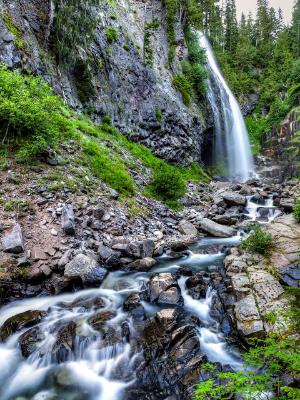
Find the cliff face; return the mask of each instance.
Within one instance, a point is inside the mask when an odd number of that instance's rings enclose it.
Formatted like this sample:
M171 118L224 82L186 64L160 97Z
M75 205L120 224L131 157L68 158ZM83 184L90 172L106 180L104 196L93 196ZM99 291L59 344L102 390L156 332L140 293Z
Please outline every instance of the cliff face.
M175 59L171 69L168 65L168 53L167 28L165 10L161 0L148 0L144 1L134 0L103 1L97 8L98 17L93 39L87 49L79 48L75 63L70 67L58 65L51 48L49 37L52 15L50 1L24 0L17 2L13 0L0 0L0 9L3 10L0 16L0 60L11 68L21 68L40 75L73 107L81 111L88 112L93 119L100 120L103 115L110 115L115 126L126 135L150 148L154 153L172 163L188 164L194 161L201 161L201 147L209 118L205 103L202 112L194 105L188 108L183 104L181 94L172 86L172 78L180 69L180 62L186 55L180 9L177 16L176 27L177 45ZM109 40L107 33L108 28L118 35L114 40ZM146 30L154 20L156 25L148 33L146 43L145 36ZM150 52L151 62L147 61L147 52Z
M296 108L288 115L286 119L282 121L279 127L268 133L262 138L263 146L263 152L266 157L271 159L275 164L279 164L282 168L280 169L282 177L296 176L299 172L299 163L300 159L299 154L299 142L295 140L295 135L300 129L300 109Z

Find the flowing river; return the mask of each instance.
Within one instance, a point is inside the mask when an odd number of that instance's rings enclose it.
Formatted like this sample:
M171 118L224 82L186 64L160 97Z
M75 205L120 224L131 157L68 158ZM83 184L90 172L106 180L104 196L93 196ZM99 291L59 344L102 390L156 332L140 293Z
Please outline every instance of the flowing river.
M241 368L241 363L235 348L226 343L226 339L222 333L219 324L212 314L212 307L215 291L208 285L206 292L199 298L193 297L186 286L187 276L182 271L205 272L210 265L221 270L227 247L239 245L242 233L229 239L202 238L189 249L181 258L173 259L166 254L160 257L155 267L148 273L126 273L119 271L110 273L99 288L94 288L53 296L20 300L3 307L0 311L0 326L6 335L0 346L0 400L121 400L141 397L128 397L128 390L133 387L138 388L142 384L139 372L144 368L145 356L144 341L139 328L144 320L151 321L164 307L170 309L169 305L154 304L150 301L142 301L135 316L123 305L128 296L143 292L152 277L159 273L172 273L176 278L183 302L179 307L186 315L197 319L197 336L199 343L199 354L206 354L208 361L235 369ZM277 215L271 197L263 204L256 204L249 196L246 215L248 219L270 221ZM18 325L19 331L9 332L7 321L28 320L28 312L34 313L30 323ZM152 400L164 398L152 396Z

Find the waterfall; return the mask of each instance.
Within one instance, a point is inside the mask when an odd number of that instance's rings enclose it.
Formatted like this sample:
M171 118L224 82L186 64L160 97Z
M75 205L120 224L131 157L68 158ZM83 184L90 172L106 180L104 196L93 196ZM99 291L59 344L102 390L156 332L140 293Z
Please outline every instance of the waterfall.
M208 64L207 66L209 74L208 81L208 98L213 112L214 118L215 144L214 142L214 161L216 165L220 165L225 168L226 174L229 178L245 181L254 174L254 165L249 142L247 130L244 121L240 108L236 99L231 91L222 74L216 60L212 49L206 37L200 32L198 32L200 46L206 50Z

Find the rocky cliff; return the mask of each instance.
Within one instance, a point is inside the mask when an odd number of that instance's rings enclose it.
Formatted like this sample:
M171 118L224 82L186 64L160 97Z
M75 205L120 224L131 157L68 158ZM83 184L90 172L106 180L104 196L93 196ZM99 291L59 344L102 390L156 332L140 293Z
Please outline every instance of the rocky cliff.
M268 133L262 138L263 148L263 152L266 157L272 160L273 163L279 165L280 174L284 177L291 177L296 176L299 172L299 143L296 137L296 135L300 128L300 111L299 107L290 112L286 119L282 121L279 127L274 129ZM274 167L273 171L277 171Z
M181 95L172 84L173 76L181 70L180 63L187 55L183 31L182 13L179 9L175 24L176 44L175 57L171 67L168 61L169 48L167 34L166 10L161 0L146 0L102 1L97 7L97 21L93 36L86 49L77 45L75 61L70 65L59 62L53 49L52 26L54 17L52 1L23 0L18 2L11 0L0 0L0 61L12 68L17 68L41 75L73 108L88 113L94 120L100 120L105 115L111 116L114 124L122 132L134 140L146 145L159 156L173 163L189 164L194 161L201 161L201 145L207 125L204 119L208 119L204 103L202 113L196 104L187 107L183 104Z

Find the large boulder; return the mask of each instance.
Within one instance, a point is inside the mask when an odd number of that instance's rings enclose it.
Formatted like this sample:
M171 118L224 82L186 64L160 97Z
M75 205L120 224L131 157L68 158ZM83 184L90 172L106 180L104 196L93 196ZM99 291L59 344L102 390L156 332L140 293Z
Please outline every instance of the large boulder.
M147 272L156 264L156 260L150 257L146 257L141 259L135 260L135 261L130 263L126 266L126 270L134 271Z
M24 252L24 246L22 233L21 226L17 223L16 223L10 232L6 234L2 240L2 247L4 252L18 254Z
M176 287L177 286L177 282L176 278L173 274L169 273L161 273L159 274L154 276L151 280L149 284L150 297L150 301L152 302L158 299L162 293L172 287Z
M101 283L104 279L107 273L107 270L99 265L92 257L87 256L83 254L78 254L74 259L65 266L64 277L71 279L81 279L83 283Z
M179 222L178 229L182 234L191 238L196 238L198 235L198 231L195 226L191 223L185 220L183 220Z
M224 237L222 238L235 236L236 232L236 230L230 227L219 224L207 218L202 218L197 221L200 229L208 233L213 236L218 237Z
M0 329L0 340L3 341L7 339L11 335L17 331L22 329L36 324L40 322L42 318L46 315L46 311L34 310L29 310L11 317L4 322Z
M253 295L249 293L249 295L243 298L236 303L234 309L237 322L237 327L239 334L243 337L247 339L251 337L263 337L265 334L264 326L262 321Z
M234 192L229 191L222 194L222 197L226 203L227 204L230 206L245 206L246 204L246 196L244 196L235 192Z

